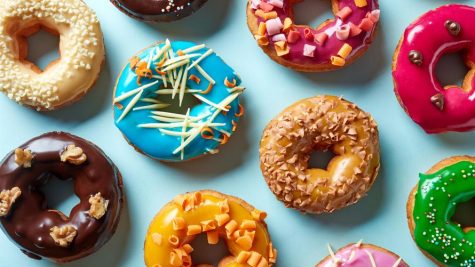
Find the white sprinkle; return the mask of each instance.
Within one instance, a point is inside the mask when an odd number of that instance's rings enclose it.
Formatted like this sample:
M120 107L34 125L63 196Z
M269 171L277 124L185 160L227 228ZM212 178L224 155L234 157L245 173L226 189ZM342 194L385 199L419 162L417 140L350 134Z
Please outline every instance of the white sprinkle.
M365 248L364 252L365 251L369 258L372 265L372 267L377 267L374 259L372 254L367 250Z
M209 49L196 60L194 61L193 62L187 69L189 70L191 69L198 64L207 57L213 53L213 50L211 49Z
M123 112L117 121L118 122L120 122L126 116L139 100L142 95L143 91L142 89L140 92L135 95L133 99L132 99L124 110Z
M199 44L201 45L197 45L183 50L181 51L185 54L188 54L202 49L205 48L205 44Z
M196 65L195 67L202 76L212 84L216 84L215 80L199 65Z
M145 106L137 107L132 110L136 111L141 110L154 109L158 109L165 108L170 106L170 104L152 104L154 105L149 105Z
M139 92L149 88L159 83L157 82L159 81L154 81L154 82L144 85L136 89L132 90L129 91L114 99L114 103L120 102Z
M220 106L220 105L213 102L209 100L198 94L192 94L201 101L207 104L223 111L230 111L224 106Z

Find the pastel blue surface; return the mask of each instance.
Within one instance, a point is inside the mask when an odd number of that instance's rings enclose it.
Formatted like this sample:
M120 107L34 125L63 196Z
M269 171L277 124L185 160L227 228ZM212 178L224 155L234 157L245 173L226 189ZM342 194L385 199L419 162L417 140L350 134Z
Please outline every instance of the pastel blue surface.
M140 128L139 124L161 123L151 117L150 110L144 110L130 111L120 122L119 120L125 108L131 101L135 95L132 96L119 103L123 105L122 110L114 105L114 113L116 125L131 143L146 154L157 159L169 161L181 161L181 153L173 153L181 144L182 138L161 133L157 128ZM239 97L229 104L229 110L226 115L221 112L212 122L217 123L224 123L225 125L214 128L214 139L204 139L200 135L184 148L183 160L188 160L214 151L220 144L220 140L223 136L222 131L229 137L233 132L233 122L238 123L239 119L236 115L239 111ZM231 95L223 80L236 81L236 86L240 85L241 81L237 74L216 53L212 53L198 64L217 82L209 93L199 95L214 103L219 103ZM114 97L118 97L130 91L154 82L159 81L157 85L144 90L140 99L151 98L177 106L178 102L178 94L173 101L171 94L160 97L154 92L165 86L162 80L142 78L141 86L137 86L137 76L128 63L119 77ZM209 122L209 118L217 109L204 102L189 107L189 116L203 118L196 123ZM194 81L187 81L187 88L207 90L209 83L199 72L195 67L189 71L188 76L195 75L202 81L199 85ZM171 40L171 46L173 51L183 50L198 45L192 42L178 41ZM156 46L152 46L141 52L137 57L146 62L152 51L156 51ZM211 48L202 48L193 54L203 54ZM178 132L182 132L182 126L166 129ZM150 105L139 100L135 107ZM152 61L152 66L159 62L162 58ZM152 75L158 75L154 69ZM158 46L162 49L163 43ZM167 88L173 88L168 84ZM197 59L193 58L190 63Z
M143 267L143 241L149 222L160 208L177 194L194 190L210 188L241 197L258 208L270 213L267 220L272 238L279 251L278 266L289 267L312 266L328 253L325 247L328 242L336 248L361 239L390 249L402 256L413 267L435 266L421 254L410 237L406 221L406 199L412 187L416 184L419 172L425 171L442 158L460 154L475 154L475 133L453 133L438 135L427 135L405 114L394 96L391 74L391 63L393 52L405 27L425 11L453 1L438 0L418 1L406 0L381 2L382 22L379 33L367 54L353 65L338 72L315 74L301 74L279 66L262 53L246 27L245 0L210 0L203 9L191 17L171 24L149 25L126 17L105 0L85 0L98 13L105 36L107 51L107 61L95 89L76 105L57 112L41 114L22 107L4 97L0 96L0 155L4 155L33 136L52 130L68 131L95 142L113 159L123 173L128 205L116 234L108 244L97 253L87 258L64 266L108 266ZM126 143L114 124L111 100L116 77L129 58L142 48L166 38L204 43L214 49L241 77L247 89L242 98L247 111L239 125L238 130L218 155L208 156L181 164L165 164L157 162L137 153ZM259 169L258 149L261 132L269 121L284 108L298 100L319 94L342 95L373 115L379 125L382 154L382 170L369 195L356 205L330 215L310 216L285 208L268 189ZM50 262L29 260L4 235L0 234L0 266L56 266ZM297 10L303 21L312 21L315 26L329 16L330 2L306 0ZM72 197L62 204L72 206L75 201ZM475 6L475 0L458 1ZM457 67L445 66L452 71Z

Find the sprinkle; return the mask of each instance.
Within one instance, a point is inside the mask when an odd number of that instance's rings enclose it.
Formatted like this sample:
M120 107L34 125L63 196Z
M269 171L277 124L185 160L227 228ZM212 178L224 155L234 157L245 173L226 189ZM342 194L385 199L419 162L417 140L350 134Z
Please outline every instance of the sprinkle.
M402 260L402 258L399 258L393 265L392 267L398 267Z
M153 59L154 61L159 59L163 54L164 56L164 53L168 52L168 51L171 47L171 45L168 39L167 38L166 43L157 53L154 57Z
M209 244L213 245L218 244L219 240L219 235L218 231L210 231L205 234L207 234L207 238L208 244Z
M288 46L286 42L281 41L279 42L274 43L274 47L278 56L282 56L286 55L290 52L290 48Z
M195 75L193 75L193 74L189 76L189 80L193 81L199 85L201 81L200 78Z
M142 89L140 92L136 94L136 95L129 103L124 110L121 115L118 119L117 122L120 122L131 110L139 100L142 95L143 91Z
M133 90L129 91L114 99L114 102L120 102L130 97L131 96L136 94L140 92L153 86L154 85L158 84L158 81L156 81L151 83L150 83Z
M153 233L151 237L152 237L152 240L156 245L161 246L162 244L162 235L158 233Z
M138 127L141 128L172 128L181 127L185 124L182 122L178 122L180 123L155 123L139 124ZM215 127L224 126L227 124L223 123L189 123L188 125L189 127L198 128L202 128L207 126L210 127Z
M198 65L195 66L195 67L202 76L212 84L215 84L216 83L213 78Z
M360 8L364 7L368 5L367 2L367 0L354 0L356 6Z
M370 259L370 261L372 265L372 267L377 267L374 259L372 254L367 250L364 250Z
M184 54L188 54L205 48L205 44L202 44L198 45L182 50L183 55Z
M187 234L188 236L200 234L202 230L200 225L189 225L187 228Z
M182 134L184 134L186 133L189 121L189 118L190 108L188 108L186 113L185 116L183 123ZM183 161L184 157L184 153L185 149L183 148L181 151L181 158ZM182 146L184 142L184 136L182 136L180 143Z
M342 57L332 56L331 59L331 63L336 66L340 66L340 67L345 65L346 63L345 59L341 58Z
M229 111L229 110L219 104L217 104L213 102L212 101L205 98L198 94L193 94L193 96L195 96L197 98L201 101L209 105L221 110L225 111Z
M160 109L165 108L170 106L170 104L151 104L153 105L149 105L133 108L133 111L143 110L152 109Z
M347 18L352 14L352 9L349 7L347 6L339 10L336 14L336 16L343 20L343 21Z
M189 66L188 66L187 70L190 70L191 69L200 63L200 62L213 53L213 51L214 50L210 49L208 50L203 54Z
M353 48L349 44L345 43L340 49L338 53L338 57L339 56L344 59L346 59L350 53L351 53Z

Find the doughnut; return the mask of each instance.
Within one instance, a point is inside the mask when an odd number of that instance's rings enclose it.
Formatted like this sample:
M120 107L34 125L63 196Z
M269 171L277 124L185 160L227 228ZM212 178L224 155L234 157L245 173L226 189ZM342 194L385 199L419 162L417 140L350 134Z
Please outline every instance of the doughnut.
M407 28L395 52L393 62L393 76L396 96L408 115L428 133L432 134L450 131L464 132L475 128L475 32L473 28L473 18L475 14L475 8L463 5L452 4L440 7L421 16ZM435 71L438 62L443 55L456 52L463 52L465 56L465 61L470 70L465 78L462 86L452 85L442 86L437 77Z
M213 245L217 244L220 238L224 239L231 255L221 260L218 267L262 267L271 266L276 262L277 252L273 246L265 223L266 213L256 209L241 199L208 190L204 190L176 196L173 201L164 206L151 223L146 236L144 253L146 267L163 266L178 266L189 267L194 266L192 256L193 247L189 244L200 234L206 234L208 244Z
M425 174L420 174L419 182L410 194L407 206L407 215L409 228L413 238L420 249L426 256L439 266L473 266L475 251L475 238L472 231L473 227L464 228L452 219L458 204L468 201L475 196L475 157L463 156L456 156L441 161L434 166Z
M55 110L73 103L82 98L92 87L98 78L105 55L103 37L98 19L93 11L81 0L11 0L0 2L0 56L0 91L4 93L11 99L23 105L42 111ZM27 60L28 50L27 38L41 29L60 36L60 59L51 63L43 70Z
M152 45L131 58L130 62L124 67L118 78L113 98L115 123L129 143L138 151L152 158L164 161L182 161L192 159L207 154L217 154L219 145L227 143L232 133L236 130L238 121L244 113L244 107L240 104L239 97L244 89L241 85L241 80L238 76L213 50L208 48L203 44L199 45L191 42L166 40L165 42ZM198 103L191 104L184 101L185 95Z
M342 248L335 253L333 251L330 245L328 245L329 255L316 265L316 267L336 267L334 266L343 267L368 267L372 266L383 267L408 267L409 265L403 261L401 257L392 252L380 247L370 244L363 244L361 240L360 242L354 244L350 244Z
M188 16L192 14L202 7L208 0L110 0L120 11L133 18L146 21L167 22L178 20Z
M378 0L331 0L332 8L335 18L327 20L315 29L307 25L300 25L294 24L295 18L293 10L293 6L303 0L248 0L247 9L247 20L249 29L254 36L258 44L271 59L282 65L298 71L307 72L319 72L340 69L350 64L365 53L374 39L380 16Z
M284 110L268 124L263 133L260 145L260 166L264 177L268 185L277 198L287 206L307 213L329 213L355 203L367 193L376 179L380 165L379 139L377 126L371 116L361 110L353 103L334 96L318 96L299 101ZM309 163L310 156L313 151L326 151L328 150L335 154L326 169L310 168Z
M58 263L65 263L90 255L102 247L113 235L118 225L124 200L122 179L118 169L106 155L97 147L88 141L64 132L50 132L34 138L7 155L0 165L0 222L2 230L25 254L35 259L45 258ZM74 191L80 202L71 211L69 215L53 209L48 206L48 196L41 190L52 179L74 182Z

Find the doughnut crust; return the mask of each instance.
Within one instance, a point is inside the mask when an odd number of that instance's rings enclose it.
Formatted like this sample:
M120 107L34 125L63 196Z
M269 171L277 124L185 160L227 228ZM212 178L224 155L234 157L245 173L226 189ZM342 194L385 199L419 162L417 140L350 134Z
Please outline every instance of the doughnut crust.
M98 78L105 55L103 38L98 19L93 11L81 0L9 0L0 2L0 57L0 90L13 100L23 105L42 111L55 110L70 104L82 98L92 87ZM51 63L42 71L32 63L26 60L28 52L27 37L42 29L60 36L60 59Z
M297 209L303 212L316 213L330 212L347 206L356 202L368 192L376 178L380 164L379 141L377 126L369 114L362 111L354 104L340 98L332 96L318 96L312 98L301 100L287 108L268 124L262 136L260 147L260 155L261 169L265 179L271 190L286 206ZM331 161L326 170L309 168L308 163L311 152L315 150L330 150L336 155Z

